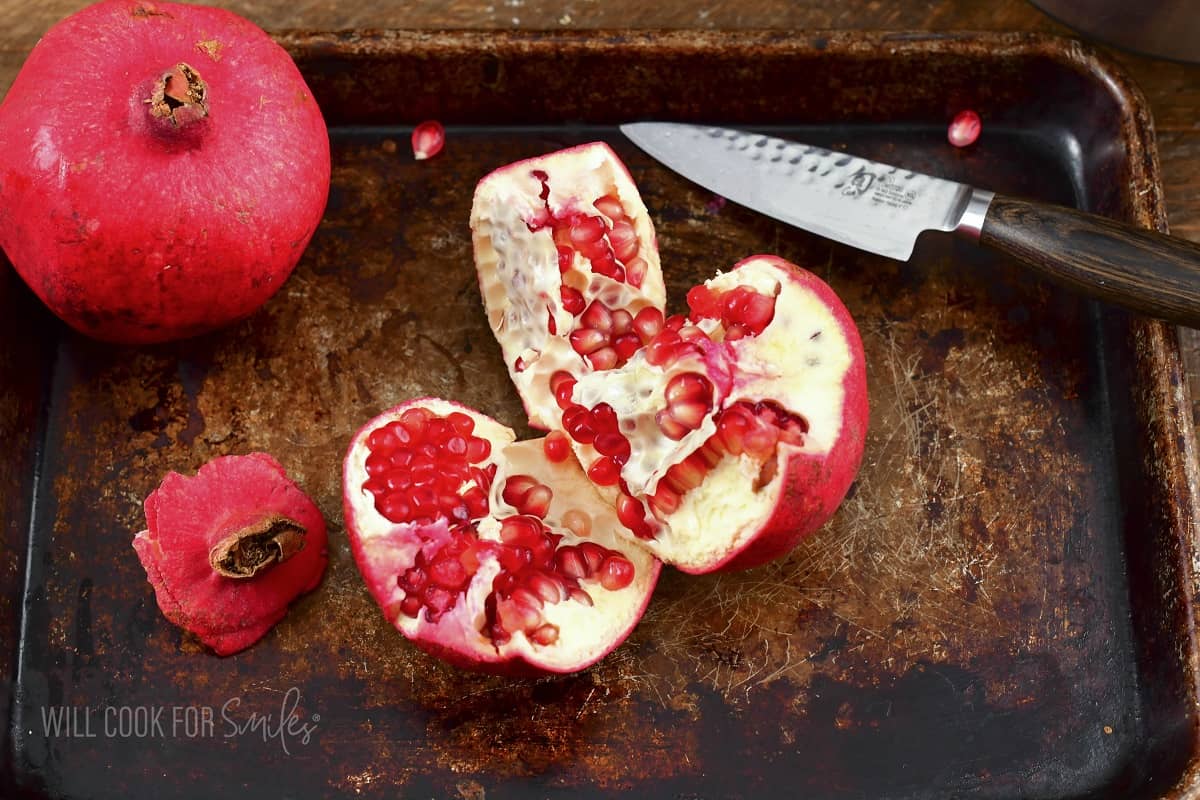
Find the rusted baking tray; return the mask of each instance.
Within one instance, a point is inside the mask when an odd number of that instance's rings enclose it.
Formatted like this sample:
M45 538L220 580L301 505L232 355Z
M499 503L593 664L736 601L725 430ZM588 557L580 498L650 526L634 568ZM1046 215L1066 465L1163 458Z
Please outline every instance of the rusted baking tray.
M1110 62L1070 41L1014 35L389 33L285 36L332 125L334 174L327 216L295 275L266 309L232 330L174 346L134 349L106 347L70 334L41 310L7 268L1 274L0 626L7 676L1 794L77 798L362 797L980 798L1189 797L1197 791L1195 444L1174 331L1053 288L968 245L931 235L908 265L861 254L721 202L642 156L613 127L629 119L702 121L761 129L1164 229L1165 222L1150 119L1140 94ZM860 323L868 357L872 418L864 469L835 521L784 560L743 574L690 578L667 570L643 623L621 649L582 675L530 682L460 673L414 650L381 616L356 573L341 524L340 459L353 430L377 411L417 394L453 397L523 429L521 410L485 321L473 273L467 218L474 182L500 164L594 138L609 141L629 164L655 220L673 307L693 283L753 252L777 252L829 280ZM215 454L271 451L318 501L331 524L331 563L324 583L253 649L223 660L203 652L161 617L129 542L144 520L140 502L168 470L192 471ZM449 124L446 151L427 163L410 159L407 127L427 117ZM945 144L946 121L964 107L979 110L986 128L978 144L960 151Z

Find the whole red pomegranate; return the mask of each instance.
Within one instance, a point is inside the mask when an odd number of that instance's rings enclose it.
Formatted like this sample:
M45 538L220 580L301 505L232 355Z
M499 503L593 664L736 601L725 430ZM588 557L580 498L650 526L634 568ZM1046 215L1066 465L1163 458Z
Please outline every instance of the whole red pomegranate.
M200 334L252 314L285 282L319 223L328 194L330 171L328 136L320 110L291 58L257 26L225 10L145 0L109 0L84 9L55 25L34 48L0 107L0 245L33 291L64 321L89 336L116 342L151 343Z

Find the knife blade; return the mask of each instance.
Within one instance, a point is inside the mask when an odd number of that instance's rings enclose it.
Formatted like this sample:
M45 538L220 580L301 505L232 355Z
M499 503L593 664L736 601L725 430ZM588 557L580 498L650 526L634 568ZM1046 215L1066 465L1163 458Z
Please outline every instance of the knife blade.
M995 194L991 191L848 154L747 131L676 123L643 122L621 125L622 132L649 155L690 180L730 200L781 221L847 245L898 260L909 260L919 234L928 230L956 233L1017 258L1052 280L1138 312L1200 328L1200 245L1069 208Z

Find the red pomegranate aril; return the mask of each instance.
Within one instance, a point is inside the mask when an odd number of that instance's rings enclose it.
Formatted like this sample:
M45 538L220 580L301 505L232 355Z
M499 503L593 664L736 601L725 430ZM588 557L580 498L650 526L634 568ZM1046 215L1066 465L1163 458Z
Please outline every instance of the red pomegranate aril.
M633 327L643 343L648 343L663 330L664 317L661 311L652 307L647 307L637 312L633 319Z
M590 577L595 575L611 551L600 545L593 542L585 542L578 545L578 552L585 562L587 567L587 575Z
M569 338L572 348L581 355L587 355L599 349L607 344L607 336L601 331L590 328L572 330Z
M588 468L587 473L588 477L596 484L602 486L610 486L616 484L620 474L620 466L611 458L606 456L597 460Z
M553 497L552 490L547 486L540 484L527 493L518 507L521 513L543 518L549 510Z
M540 484L536 479L528 475L519 474L508 477L501 494L503 500L510 505L517 507L530 491Z
M483 490L477 487L472 487L464 492L462 496L463 501L468 511L469 518L480 518L487 514L489 507L487 495Z
M454 435L447 439L444 446L445 451L452 456L460 458L466 456L468 443L462 436Z
M586 356L593 369L598 371L611 369L617 366L620 359L617 351L612 346L606 346L594 351Z
M549 603L556 603L566 599L567 595L566 588L555 578L545 574L535 573L528 578L527 583L528 588L540 597L542 601Z
M570 451L570 443L565 434L560 431L551 431L543 440L543 451L549 461L560 463L566 460Z
M564 429L571 438L582 444L590 444L595 440L596 430L589 411L582 406L572 405L564 412L562 420Z
M386 455L376 452L372 452L367 458L365 462L365 470L369 476L374 477L381 475L391 469L392 465L390 460Z
M560 290L560 295L563 308L573 315L578 316L585 308L585 299L580 291L568 286L562 286Z
M588 574L587 564L577 548L569 546L558 549L555 555L555 565L558 572L567 577L577 579L587 578Z
M598 241L604 236L606 229L603 219L599 217L587 217L573 225L570 230L570 241L582 250L584 246Z
M558 640L559 630L555 625L546 624L539 627L529 634L529 638L537 644L544 646L552 645Z
M419 613L422 607L422 603L419 597L412 595L408 595L400 602L400 610L406 616L415 618Z
M669 409L670 415L679 423L690 431L699 428L711 408L710 404L699 401L690 401L672 404Z
M594 300L586 309L580 318L580 322L583 326L608 334L613 328L613 316L609 309L598 300Z
M778 440L778 431L772 426L760 423L746 433L743 439L744 452L754 457L764 458L769 457L773 452Z
M599 569L599 581L606 590L615 591L626 588L632 583L635 571L632 562L620 555L614 554L606 558Z
M617 337L613 340L612 347L615 351L619 361L623 363L633 356L643 346L642 342L636 334L630 333L626 333Z
M561 274L565 274L569 271L573 264L575 254L575 250L571 247L567 245L557 245L558 266Z
M473 433L475 424L473 419L469 416L460 412L453 412L446 416L447 421L459 435L466 437Z
M514 592L514 597L506 598L500 598L497 602L497 621L502 630L510 634L518 631L522 631L538 626L541 621L540 604L534 605L521 601ZM533 597L535 603L537 598Z
M616 505L618 520L640 538L651 538L654 533L645 520L645 510L640 502L627 494L623 492L619 495Z
M462 563L456 558L438 560L429 565L427 572L430 580L435 584L448 589L461 589L466 583L470 577Z
M381 453L385 454L393 450L400 445L400 443L389 426L375 430L369 436L367 442L372 454L376 454Z
M619 433L605 432L597 435L594 445L595 449L603 455L611 457L618 464L623 464L627 462L631 454L631 446L628 440Z
M627 310L618 308L611 311L612 327L612 332L614 336L619 336L628 334L631 332L633 324L633 317Z
M563 514L562 519L563 526L570 530L577 536L581 538L588 538L591 534L591 519L589 515L577 509L572 509Z
M413 443L419 442L424 434L427 425L432 416L430 412L423 408L418 407L406 410L401 416L399 421L402 426L414 436Z
M624 263L636 256L639 246L636 232L632 224L626 220L619 220L613 224L612 228L609 232L609 240L616 256Z
M970 110L964 110L954 117L948 128L947 137L949 142L956 147L965 147L974 143L979 137L982 126L981 118L977 112Z
M661 518L674 513L679 507L681 500L680 496L669 488L660 484L655 493L648 500L651 510L657 516Z
M682 440L693 428L688 427L674 419L667 409L662 409L656 413L655 420L662 433L669 438L675 441Z
M690 318L694 321L700 318L720 318L720 306L716 296L707 286L702 284L693 287L687 292L686 301L690 311Z
M615 432L619 431L619 420L615 412L609 404L605 403L601 403L592 408L591 415L594 424L598 432L602 431Z
M543 539L543 529L539 520L520 516L507 517L501 522L500 537L504 544L533 548Z
M648 266L645 260L638 256L632 258L625 263L626 282L633 287L641 287L644 280Z
M664 394L670 407L683 402L702 400L710 400L712 396L712 383L705 377L696 373L683 373L672 378L664 390Z
M437 155L443 148L445 141L445 131L443 125L436 121L430 120L421 123L414 128L411 138L412 147L415 160L424 160Z
M614 222L623 219L625 215L623 207L618 198L611 195L606 195L594 201L595 208Z
M734 341L745 338L748 332L744 327L738 324L734 324L725 329L724 341Z
M380 514L393 523L402 523L410 520L412 513L412 508L401 495L393 494L376 501L376 508Z

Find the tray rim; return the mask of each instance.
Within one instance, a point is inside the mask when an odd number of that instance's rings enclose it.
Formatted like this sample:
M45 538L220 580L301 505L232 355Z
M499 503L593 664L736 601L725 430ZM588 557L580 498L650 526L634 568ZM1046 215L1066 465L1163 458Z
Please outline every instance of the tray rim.
M879 51L892 55L940 53L986 55L991 58L1046 56L1068 67L1089 72L1101 81L1121 112L1122 139L1141 148L1141 159L1129 158L1130 185L1121 190L1129 199L1132 222L1142 227L1169 232L1154 125L1145 95L1113 55L1074 38L1042 33L955 30L943 32L815 29L799 31L764 29L723 30L653 29L496 30L379 28L326 31L301 29L273 30L272 37L293 55L346 55L345 47L353 44L356 55L393 54L407 50L513 53L566 47L592 51L652 51L668 46L677 51L701 54L719 46L766 49L777 55L845 55ZM1195 570L1200 569L1200 456L1176 327L1156 320L1131 318L1130 334L1137 343L1131 359L1148 405L1164 412L1149 421L1148 434L1177 446L1158 449L1150 471L1159 478L1164 493L1175 501L1164 509L1164 521L1179 549L1175 561L1180 586L1188 588L1177 600L1187 624L1186 640L1178 644L1189 681L1191 755L1182 773L1160 798L1200 798L1200 642L1195 627L1196 603L1200 596ZM12 707L7 706L0 769L0 787L16 779L11 742L6 735L12 722ZM10 685L9 701L18 701L17 686ZM19 578L23 583L27 566L22 557Z

